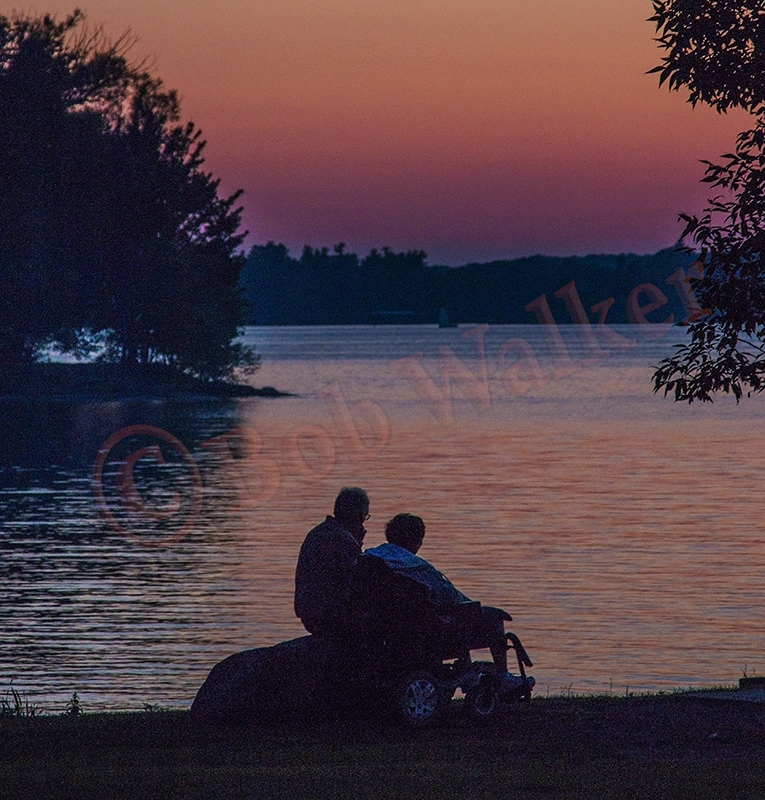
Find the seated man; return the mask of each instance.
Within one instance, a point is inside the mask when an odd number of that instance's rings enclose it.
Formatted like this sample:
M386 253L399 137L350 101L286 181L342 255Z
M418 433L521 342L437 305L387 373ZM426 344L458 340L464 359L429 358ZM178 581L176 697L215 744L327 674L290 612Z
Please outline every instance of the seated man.
M508 690L517 688L523 681L520 677L509 673L507 669L507 642L504 630L504 621L510 619L509 615L500 609L489 607L479 607L474 615L457 613L462 610L461 604L470 603L470 599L457 589L447 578L428 562L416 555L422 544L425 533L425 526L422 519L410 514L399 514L390 520L385 528L387 543L366 550L361 559L378 558L396 575L412 583L412 612L394 622L395 626L405 633L408 629L414 633L413 640L421 635L422 631L416 631L419 623L418 602L425 601L435 612L443 612L453 617L458 639L468 649L488 647L501 676L501 687Z
M342 489L335 500L333 514L308 533L300 549L295 576L294 610L308 631L313 634L343 639L352 635L350 628L351 620L350 589L365 533L364 523L369 516L369 499L365 491L357 487L347 487Z

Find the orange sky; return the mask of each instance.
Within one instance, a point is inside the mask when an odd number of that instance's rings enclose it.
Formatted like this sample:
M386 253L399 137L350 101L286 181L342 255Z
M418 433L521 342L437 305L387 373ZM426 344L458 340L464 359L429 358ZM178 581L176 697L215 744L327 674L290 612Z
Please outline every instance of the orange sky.
M657 76L644 74L660 59L653 37L651 0L186 0L182 3L169 0L83 0L81 5L91 23L102 23L113 36L129 28L139 37L133 54L149 57L155 73L180 93L184 118L195 120L207 139L207 165L228 192L241 187L250 243L280 240L297 252L306 242L318 247L342 241L361 254L376 246L426 249L431 263L458 263L539 253L565 255L599 252L651 252L674 243L681 230L676 213L699 211L708 192L699 160L731 150L737 132L748 126L744 113L722 117L706 108L691 109L683 95L657 89ZM62 16L73 9L72 3L52 0L43 6L11 6L0 0L0 14L18 10Z

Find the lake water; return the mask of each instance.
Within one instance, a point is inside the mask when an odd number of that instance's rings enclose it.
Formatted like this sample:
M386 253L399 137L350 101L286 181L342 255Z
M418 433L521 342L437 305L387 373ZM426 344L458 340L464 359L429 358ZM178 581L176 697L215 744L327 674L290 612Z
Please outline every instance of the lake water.
M534 663L539 693L656 690L734 682L744 673L765 673L762 505L765 407L761 399L682 405L651 393L651 365L670 352L679 330L615 328L622 340L581 340L575 325L560 329L564 344L551 342L549 327L536 325L445 328L410 326L247 329L264 360L253 383L295 393L295 397L176 403L35 404L1 408L0 485L3 558L0 562L0 690L11 682L47 711L60 711L75 690L86 710L187 706L212 665L234 651L271 644L303 634L292 610L293 569L303 536L328 513L341 485L363 485L372 499L366 546L382 542L385 520L402 510L420 514L428 525L423 554L470 597L508 609ZM519 355L528 361L514 372Z

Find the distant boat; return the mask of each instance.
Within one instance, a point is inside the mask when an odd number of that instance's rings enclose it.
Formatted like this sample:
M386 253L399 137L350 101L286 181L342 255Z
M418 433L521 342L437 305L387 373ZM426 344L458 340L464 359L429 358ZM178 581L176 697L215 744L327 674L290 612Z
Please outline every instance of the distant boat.
M457 323L450 320L449 316L444 307L442 307L439 312L438 319L438 328L448 328L457 327Z

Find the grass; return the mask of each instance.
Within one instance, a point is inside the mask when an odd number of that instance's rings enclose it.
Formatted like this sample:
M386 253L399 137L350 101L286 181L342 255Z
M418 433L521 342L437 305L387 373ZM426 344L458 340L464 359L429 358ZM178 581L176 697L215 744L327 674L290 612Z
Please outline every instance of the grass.
M712 700L680 694L633 697L556 697L535 699L531 704L507 708L485 724L470 723L461 715L458 701L437 727L412 732L384 719L324 720L208 727L193 724L186 711L0 717L0 796L5 800L40 797L73 800L139 798L184 799L252 798L301 800L469 798L475 800L503 798L581 800L744 800L765 798L765 707L741 702Z
M0 694L0 716L30 717L35 716L40 713L40 709L38 705L29 701L25 693L20 692L11 685Z

